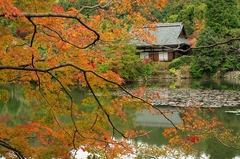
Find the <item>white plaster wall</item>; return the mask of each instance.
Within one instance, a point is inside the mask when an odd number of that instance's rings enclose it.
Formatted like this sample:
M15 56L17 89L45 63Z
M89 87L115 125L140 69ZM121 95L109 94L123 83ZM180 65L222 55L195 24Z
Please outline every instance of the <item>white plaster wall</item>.
M141 52L140 54L140 58L143 59L149 58L148 52Z

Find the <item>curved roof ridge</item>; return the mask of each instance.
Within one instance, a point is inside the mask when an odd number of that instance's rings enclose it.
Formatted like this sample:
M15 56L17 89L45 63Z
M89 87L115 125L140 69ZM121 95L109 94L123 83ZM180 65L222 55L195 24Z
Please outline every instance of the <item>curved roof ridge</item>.
M158 23L145 25L144 28L147 28L152 26L153 27L168 27L179 26L183 27L183 23L181 22L176 22L172 23Z

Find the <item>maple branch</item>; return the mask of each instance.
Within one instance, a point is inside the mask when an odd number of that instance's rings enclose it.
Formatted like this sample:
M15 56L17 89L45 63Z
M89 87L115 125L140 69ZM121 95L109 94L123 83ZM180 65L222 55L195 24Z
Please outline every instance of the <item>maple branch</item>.
M110 118L110 115L106 112L101 103L97 97L90 84L87 77L86 73L90 71L83 71L85 80L90 90L99 106L102 110L106 116L110 124L114 130L115 130L125 138L127 138L122 132L115 127Z
M94 45L100 38L100 34L96 31L83 22L78 15L65 14L59 13L54 13L50 12L46 13L32 13L24 12L21 14L27 18L38 18L47 17L64 18L68 18L77 20L80 24L90 31L94 33L96 36L96 37L91 43L81 49L89 48L87 47Z
M95 44L96 44L97 41L100 40L100 35L97 31L90 27L85 23L82 21L80 17L76 14L76 15L60 13L47 12L45 13L37 13L21 12L22 16L26 17L34 26L35 28L36 26L36 24L30 19L33 18L42 18L46 17L61 18L75 19L76 20L83 26L90 31L96 36L94 40L90 43L84 47L79 49L85 49ZM31 46L36 32L35 31L37 30L35 30L32 37L30 46ZM0 16L0 17L4 17L5 15L5 13L1 13ZM12 16L17 18L19 16L17 15L12 15Z
M198 120L206 124L207 126L207 124L210 125L211 124L208 120L204 120L204 119L200 117L196 117L196 115L195 115L191 112L190 111L192 110L187 109L192 106L186 106L188 107L184 106L183 109L184 109L182 113L183 115L182 119L183 123L184 131L187 132L186 129L187 131L186 125L187 121L185 120L184 115L185 117L187 113L192 119Z
M97 121L98 117L98 115L96 115L96 117L90 129L94 129L93 128Z
M83 47L80 47L69 41L62 36L61 33L47 26L43 25L44 27L50 30L58 35L58 36L62 41L67 43L79 49L85 49L91 46L92 45L94 44L90 44ZM44 32L46 35L50 36L52 36L48 34ZM52 37L54 37L53 35Z
M95 72L91 70L89 72L93 73L94 75L102 79L107 82L111 83L118 86L120 88L127 94L131 96L133 98L137 99L153 108L158 111L162 116L163 114L163 117L167 120L173 125L175 129L180 130L165 114L158 108L145 100L144 99L134 95L128 91L123 87L119 84L113 81L107 79L99 75Z
M35 71L35 73L37 77L38 81L38 85L40 93L42 94L41 87L41 80L39 76L37 71ZM32 56L31 63L32 67L35 68L34 61L34 55L32 52ZM32 44L34 37L35 34L34 34L32 38L31 45L32 45ZM35 28L34 31L35 32ZM33 46L31 46L29 46L31 47Z
M214 136L217 140L219 142L223 145L229 148L235 149L236 150L240 150L240 148L235 147L227 144L223 142L220 138L217 137L217 135L214 135Z
M186 50L176 48L172 50L175 51L187 52L193 49L201 49L210 48L221 45L228 43L232 41L236 41L240 40L240 37L235 37L237 38L232 38L228 40L221 42L217 42L213 44L204 46L192 47L190 47L190 48Z
M32 21L30 17L27 17L27 18L31 23L34 27L34 29L30 43L30 47L34 46L33 45L35 35L37 31L37 27L35 23Z
M21 152L14 148L6 142L4 140L0 139L0 145L8 149L13 151L16 156L20 159L24 159L23 154L22 156Z
M74 119L72 118L74 117L73 110L73 101L72 97L67 90L63 85L60 80L51 73L52 72L47 71L47 73L51 75L54 79L56 79L61 86L64 90L64 91L69 97L71 101L71 109L70 107L71 113L71 119L75 128L73 135L72 141L74 149L77 151L78 151L78 149L75 144L76 133L77 133L83 138L87 139L98 140L94 138L88 138L84 136L81 134L80 133L77 127ZM108 119L108 120L113 128L115 130L119 133L125 138L126 138L123 133L116 128L112 122L109 115L103 108L101 104L101 107L105 114L107 115ZM100 102L96 96L94 92L93 91L95 97L96 97L97 100L100 104ZM103 142L110 143L105 141L100 140L97 141ZM83 69L80 69L85 73L87 73L83 71ZM94 122L97 122L97 118L96 116L96 121ZM88 86L92 89L90 85ZM88 81L89 80L85 81L88 82ZM92 127L94 126L93 124ZM68 131L67 133L69 134Z
M53 70L69 66L76 66L73 68L77 68L79 70L85 72L83 73L90 72L92 71L90 70L85 70L74 65L70 64L64 64L66 65L61 65L54 67L45 69L32 67L14 66L8 66L0 65L0 70L8 69L12 70L27 71L41 72L50 74L54 79L56 79L61 86L64 90L66 94L70 97L71 101L71 115L73 123L75 127L75 128L72 140L73 145L75 150L77 150L75 143L75 141L76 133L77 133L83 138L87 139L94 140L107 143L112 143L104 140L100 140L96 138L92 138L86 137L80 134L80 132L78 130L74 120L73 119L72 99L71 95L68 92L64 86L58 78L53 75L50 71L54 71ZM110 123L114 129L124 136L113 124L111 121L110 117L105 110L104 110ZM57 120L55 114L54 116L59 126L61 127L59 122ZM97 115L95 122L97 122ZM112 144L117 144L113 142ZM92 128L94 126L93 124ZM69 134L68 131L67 133ZM54 113L53 111L52 113ZM88 80L87 81L88 83Z
M75 129L72 140L73 145L75 150L77 150L76 146L75 145L76 132L79 132L76 124L74 119L73 106L73 99L69 92L67 90L59 79L52 74L51 72L47 71L48 74L52 77L60 84L64 91L70 99L70 105L71 119Z
M53 70L62 68L67 67L72 67L83 72L85 77L87 72L88 72L92 73L99 78L105 81L113 84L116 85L127 94L133 98L137 99L142 102L148 105L156 110L167 120L171 123L176 130L180 130L163 112L158 108L145 100L144 99L134 95L128 91L122 86L116 82L109 80L96 73L95 71L91 70L89 70L83 69L71 63L65 63L67 64L63 64L48 68L42 69L44 68L32 68L20 67L12 66L0 65L0 70L3 69L21 70L26 71L36 71L48 73L48 72ZM94 93L93 94L94 97L100 106L101 106L101 104L92 89L89 90ZM87 79L88 78L85 78L88 85L91 88L91 87ZM110 120L110 118L108 114L106 114L108 119ZM111 122L110 124L112 124Z
M79 133L77 129L75 129L73 134L72 143L75 150L77 150L75 143L76 134Z
M78 151L79 151L79 149L75 149L74 156L73 154L73 159L75 159L76 156Z
M72 135L64 129L59 121L57 117L53 111L51 111L53 115L55 120L60 128L66 133L70 136Z

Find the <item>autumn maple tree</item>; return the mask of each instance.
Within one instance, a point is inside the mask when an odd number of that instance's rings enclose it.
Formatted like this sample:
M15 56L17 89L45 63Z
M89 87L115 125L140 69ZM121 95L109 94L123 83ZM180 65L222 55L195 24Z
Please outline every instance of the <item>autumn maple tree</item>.
M7 157L28 158L67 158L74 157L76 152L81 149L99 155L103 158L113 158L133 152L132 146L125 140L140 135L146 135L145 131L130 130L122 131L113 122L112 118L119 118L123 123L128 121L126 114L123 107L129 105L137 109L145 108L156 111L167 118L164 112L150 104L143 96L144 86L132 94L122 87L124 79L110 69L99 69L110 61L108 61L110 55L106 56L105 51L111 48L111 53L121 56L125 53L121 49L129 44L131 38L130 29L135 28L137 32L144 25L149 23L146 12L153 6L159 10L166 5L166 0L104 0L94 1L91 6L83 5L78 8L71 7L66 9L54 0L50 1L40 0L32 1L0 0L0 16L1 20L0 33L0 85L10 83L23 84L22 89L27 100L31 103L33 115L30 120L23 124L12 126L0 124L0 155ZM177 136L178 132L185 133L189 130L189 126L199 127L204 126L200 117L196 122L184 117L183 125L187 123L188 127L184 127L173 125L173 129L166 130L164 134L167 137L173 137L170 143L173 147L179 144L187 147L202 140L200 135L193 133L188 136L183 137ZM76 85L87 88L90 95L78 103L74 101L72 93ZM7 102L9 98L8 90L1 89L1 102ZM112 96L110 90L118 90L124 91L124 95L120 97ZM216 120L211 123L206 123L210 129L220 124ZM89 113L81 109L90 105L94 106ZM114 134L120 134L123 139L117 141ZM69 117L67 121L63 120L65 116ZM68 0L69 5L75 1ZM92 11L85 14L87 9ZM186 109L186 116L190 110ZM38 142L34 146L32 141ZM135 8L143 8L141 11ZM135 32L139 35L144 33ZM190 115L198 115L194 113Z
M130 37L129 32L130 28L137 27L147 23L147 19L143 17L141 12L133 10L133 6L142 6L153 5L160 9L165 5L165 0L156 2L136 0L128 0L121 2L114 0L99 0L94 6L82 6L78 8L71 7L66 10L54 1L47 1L43 0L35 1L30 1L0 0L0 7L1 24L0 37L1 35L0 68L1 74L0 76L1 84L13 83L24 84L23 89L25 97L33 105L32 108L35 113L31 120L21 125L17 125L10 127L5 124L0 124L0 154L7 157L12 154L19 158L27 158L31 157L36 158L69 158L73 155L70 150L77 151L80 149L90 152L94 152L97 148L97 153L108 158L113 158L119 155L131 152L131 148L126 141L118 140L114 139L114 133L118 133L125 139L129 138L138 134L135 130L129 130L125 132L120 131L114 124L111 119L114 115L123 121L127 121L126 115L122 108L126 103L134 102L135 107L140 100L145 101L137 96L131 94L124 89L121 85L125 82L120 76L110 70L99 71L99 66L103 66L108 60L104 52L107 48L112 48L112 53L121 56L122 52L119 52L124 45L129 42ZM87 87L92 96L86 98L79 103L74 102L71 92L73 88L76 84ZM125 92L126 96L122 97L121 100L111 97L109 89L119 88ZM78 104L84 106L93 104L97 102L97 106L89 113L82 111ZM10 94L5 90L1 88L1 102L7 102ZM61 120L61 116L70 116L70 120L66 121ZM87 16L83 14L85 10L92 10L91 14ZM40 143L36 146L31 145L31 139ZM108 105L103 101L108 99ZM146 12L148 7L145 7Z

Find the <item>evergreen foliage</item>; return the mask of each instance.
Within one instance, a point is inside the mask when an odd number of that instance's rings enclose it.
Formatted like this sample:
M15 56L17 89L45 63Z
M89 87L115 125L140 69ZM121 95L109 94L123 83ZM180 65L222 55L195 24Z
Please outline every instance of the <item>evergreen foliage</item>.
M229 30L236 28L239 28L240 25L239 22L240 17L238 13L237 2L236 0L206 0L207 9L206 10L206 25L210 27L218 34L228 34Z
M202 29L199 36L196 46L206 46L214 44L218 42L222 42L235 37L239 37L239 16L237 12L237 5L236 1L214 0L215 1L206 0L205 3L207 4L206 13L206 28ZM239 42L237 41L235 42L230 42L223 45L212 47L208 47L200 49L194 50L194 61L191 63L190 70L194 77L201 78L204 74L210 76L211 76L220 70L221 72L236 70L240 70L238 64L240 60L239 53Z
M182 56L171 61L169 65L169 69L174 68L174 69L178 69L182 66L187 65L192 62L193 56L189 56L185 55L183 56Z
M215 73L218 69L223 60L223 56L222 58L223 53L221 48L220 46L216 46L216 47L209 48L205 48L194 50L194 59L192 63L191 62L190 70L193 76L198 78L202 76L204 74L211 75ZM197 44L197 46L207 46L215 43L218 38L217 34L209 27L207 27L200 32L199 37Z
M182 0L178 1L174 0L169 0L168 3L167 7L163 10L167 10L167 14L165 18L163 19L167 22L183 22L187 35L191 35L194 34L195 31L198 30L198 25L204 25L198 22L200 22L204 19L205 15L206 5L201 0L197 0L193 2L191 1L186 1ZM184 4L185 5L180 5L180 4Z
M98 65L98 67L99 71L104 72L110 69L114 72L118 74L127 81L133 81L137 80L140 76L144 76L144 77L152 74L153 69L150 63L146 60L140 59L138 55L136 54L138 51L134 45L126 45L122 47L119 48L119 52L112 52L113 48L115 48L119 47L117 43L115 46L111 46L106 47L105 53L108 58L108 63L103 65Z

